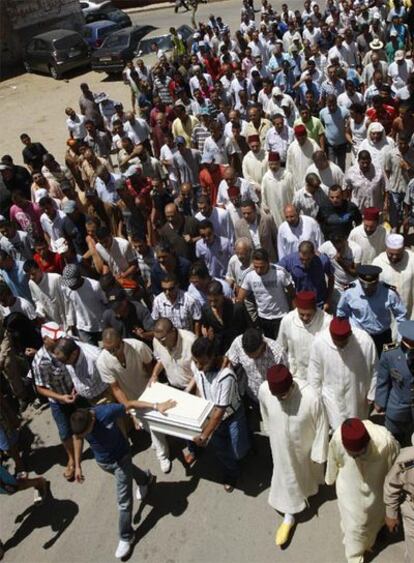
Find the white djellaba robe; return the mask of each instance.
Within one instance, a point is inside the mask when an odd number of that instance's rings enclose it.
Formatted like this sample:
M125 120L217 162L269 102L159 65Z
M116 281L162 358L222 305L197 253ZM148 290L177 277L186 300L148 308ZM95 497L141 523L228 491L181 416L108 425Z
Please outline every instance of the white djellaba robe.
M379 225L374 233L369 236L365 232L363 224L362 224L351 230L348 240L356 243L362 248L362 254L361 265L371 265L375 257L385 250L385 241L387 233L385 229L382 225Z
M307 377L309 383L321 398L326 409L330 425L334 430L340 426L345 419L352 417L367 418L369 413L368 399L373 402L375 395L378 358L374 342L370 336L363 330L353 327L352 334L344 348L337 347L334 343L328 327L314 338L310 355Z
M283 212L285 206L293 201L295 189L293 177L291 173L285 169L280 169L275 173L271 170L269 170L265 173L261 184L262 204L262 210L268 208L273 217L278 228L282 224L285 219Z
M388 284L396 287L397 291L407 308L408 318L414 319L414 253L408 250L405 250L401 261L395 264L391 263L388 258L386 252L383 252L373 260L373 264L382 268L382 272L380 275L380 280Z
M258 395L264 428L269 437L273 461L273 472L268 501L273 508L283 513L295 514L304 510L307 504L307 498L317 493L319 485L323 483L323 464L326 460L328 443L328 424L322 403L314 391L306 382L298 380L287 399L280 401L271 394L267 381L263 382L259 389Z
M268 158L267 153L263 150L261 150L256 154L250 151L244 156L242 163L242 170L244 179L248 180L255 188L256 190L260 189L263 177L266 172L268 168Z
M372 547L379 531L384 524L385 510L383 499L383 488L385 478L399 452L399 444L388 430L365 419L363 422L371 438L366 452L357 459L352 458L343 447L340 427L335 431L329 445L328 461L325 480L328 485L333 485L336 481L336 490L341 521L341 526L344 536L343 542L348 563L362 563L364 552Z
M310 353L315 336L329 326L332 317L321 309L317 309L315 315L309 324L304 324L300 317L296 308L282 318L279 330L277 341L288 356L289 368L293 376L298 379L307 380L307 373Z
M293 176L295 184L295 189L296 191L303 187L306 174L308 168L313 162L312 158L313 154L316 150L320 150L319 145L312 139L308 138L302 147L298 142L296 138L289 147L287 153L286 168Z

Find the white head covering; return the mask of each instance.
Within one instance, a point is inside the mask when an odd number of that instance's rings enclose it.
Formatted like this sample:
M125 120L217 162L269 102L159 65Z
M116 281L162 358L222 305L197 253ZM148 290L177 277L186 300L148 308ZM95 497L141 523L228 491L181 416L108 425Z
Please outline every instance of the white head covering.
M57 323L53 322L49 322L44 324L41 326L41 337L43 338L48 337L53 340L57 340L62 337L65 336L65 332L61 330L61 329Z
M404 238L403 236L399 234L392 233L387 235L386 240L386 247L390 249L397 250L404 248Z

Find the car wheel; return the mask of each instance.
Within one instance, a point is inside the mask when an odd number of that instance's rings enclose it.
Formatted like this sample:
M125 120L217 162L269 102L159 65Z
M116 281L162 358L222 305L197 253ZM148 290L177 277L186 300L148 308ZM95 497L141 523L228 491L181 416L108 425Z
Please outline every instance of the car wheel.
M50 74L55 80L59 80L61 77L61 76L57 69L55 65L53 65L53 64L49 66L49 70Z
M24 62L24 66L25 70L27 73L31 73L32 71L31 67L30 66L29 62L25 61Z

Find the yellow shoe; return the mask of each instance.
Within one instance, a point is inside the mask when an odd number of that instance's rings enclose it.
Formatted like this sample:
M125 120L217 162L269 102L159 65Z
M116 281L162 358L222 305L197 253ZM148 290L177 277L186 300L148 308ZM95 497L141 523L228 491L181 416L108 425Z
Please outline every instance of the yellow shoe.
M275 543L277 546L281 546L285 544L288 540L292 529L294 527L294 523L290 524L283 522L277 530L275 539Z

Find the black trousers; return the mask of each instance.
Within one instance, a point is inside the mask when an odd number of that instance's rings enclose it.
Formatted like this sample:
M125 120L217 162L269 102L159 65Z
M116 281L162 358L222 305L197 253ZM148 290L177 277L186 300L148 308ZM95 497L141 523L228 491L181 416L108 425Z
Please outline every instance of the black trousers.
M281 318L270 319L266 319L259 317L259 325L263 332L264 336L276 340L277 338L281 321Z
M378 334L372 335L370 336L373 338L377 351L379 357L381 357L381 354L383 350L383 346L392 342L392 333L391 329L387 329L387 330L383 332Z

